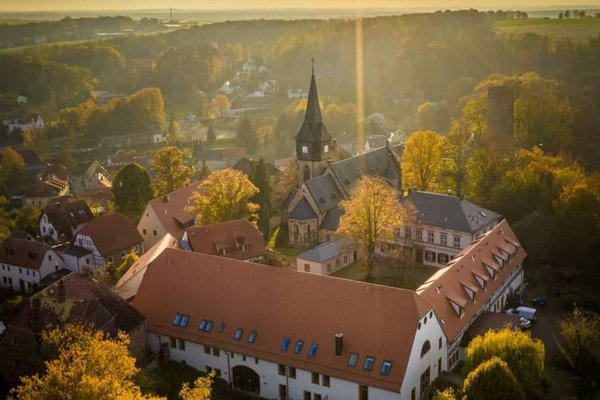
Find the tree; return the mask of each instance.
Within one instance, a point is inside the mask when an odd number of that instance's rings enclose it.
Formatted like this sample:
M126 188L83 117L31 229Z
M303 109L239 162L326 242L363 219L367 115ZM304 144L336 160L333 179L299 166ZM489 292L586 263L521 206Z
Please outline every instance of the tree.
M151 163L152 170L156 172L156 176L154 182L155 191L157 196L162 196L182 187L188 185L193 174L193 169L184 164L185 154L182 149L172 146L167 146L161 148L154 156Z
M424 191L433 190L436 186L441 169L442 157L442 149L443 139L440 135L433 131L416 131L408 139L404 147L401 164L402 174L403 188L406 189L416 188Z
M223 111L229 110L231 106L229 99L226 95L222 94L216 94L211 100L208 106L208 113L211 118L216 118L221 117Z
M213 371L207 376L197 378L193 385L194 386L190 386L187 382L183 384L179 394L181 400L211 400L211 386L214 375Z
M494 357L498 357L507 363L508 367L522 387L527 398L538 398L540 394L541 381L543 376L545 351L543 343L537 339L532 339L529 333L504 328L500 331L489 331L483 336L478 336L473 339L466 349L465 373L469 373L474 370L480 365Z
M140 217L149 200L153 198L153 194L150 177L144 167L136 163L130 163L121 168L115 177L113 182L112 189L116 211L120 212L134 221L137 221Z
M502 400L506 399L525 400L523 389L509 368L506 362L497 357L494 357L482 363L466 377L463 388L463 400Z
M202 160L201 169L198 171L197 176L198 180L203 179L209 176L211 172L211 171L207 164L206 160Z
M213 124L212 123L208 125L206 140L207 145L211 145L215 143L216 141L216 136Z
M73 175L75 170L79 164L71 154L71 152L63 149L58 152L57 157L57 161L58 163L63 165L71 175Z
M564 341L561 351L571 366L577 373L582 374L586 372L589 362L600 348L600 343L598 339L600 336L600 316L596 314L590 315L585 315L580 309L576 308L571 312L566 314L560 322L560 331Z
M441 391L437 389L432 396L432 400L457 400L460 398L459 393L459 391L458 391L452 387L449 387Z
M382 178L365 176L361 178L351 193L350 198L341 202L340 207L345 211L340 220L337 233L352 237L365 248L367 258L366 265L367 274L365 278L369 281L373 281L373 259L377 244L393 239L395 230L400 226L404 218L403 208L398 200L396 191Z
M33 205L28 205L19 209L13 209L9 214L14 220L14 228L29 232L33 236L39 235L39 223L38 221L41 213L41 209Z
M210 224L223 222L243 218L247 218L252 221L256 221L256 214L259 208L257 204L251 202L250 199L258 193L258 188L251 182L247 176L240 171L227 168L222 170L213 172L205 179L200 184L197 192L192 195L192 205L188 207L188 211L196 215L196 219L202 224Z
M248 117L245 114L240 122L237 131L237 138L238 144L242 147L246 147L249 153L254 152L258 146L258 140L255 134L255 132Z
M43 375L26 376L21 378L21 385L14 389L12 393L18 400L40 400L85 399L95 400L108 399L149 400L158 398L142 394L140 389L132 380L139 370L135 364L135 358L130 355L127 347L130 341L126 334L120 332L115 340L106 338L102 332L92 332L80 327L69 326L48 331L42 333L43 345L48 353L52 353L57 357L45 362L45 370ZM47 351L52 347L55 351Z
M117 267L115 271L114 280L117 281L123 276L136 261L138 261L139 257L135 252L132 252L128 254L127 255L121 264Z
M262 156L261 156L256 164L254 173L251 179L254 185L258 188L259 192L252 199L252 201L259 205L258 220L258 227L266 241L270 236L270 227L271 205L271 190L269 178L267 171L265 162Z
M17 183L23 173L25 168L25 164L23 159L19 153L9 147L4 147L0 152L0 190L4 192L8 187Z

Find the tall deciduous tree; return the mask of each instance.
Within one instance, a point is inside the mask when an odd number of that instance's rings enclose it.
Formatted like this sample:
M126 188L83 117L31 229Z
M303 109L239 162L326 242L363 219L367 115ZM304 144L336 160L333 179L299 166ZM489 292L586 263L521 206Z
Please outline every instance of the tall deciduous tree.
M592 359L594 354L600 349L600 343L598 338L600 337L600 317L596 314L590 315L586 315L580 310L576 308L565 316L560 322L560 332L564 339L564 343L561 347L561 351L573 369L579 373L584 373L588 362Z
M154 156L151 163L151 169L157 173L154 179L154 187L157 196L161 196L188 185L193 174L193 169L184 164L185 158L185 153L179 148L172 146L167 146L160 149Z
M13 392L17 399L26 400L88 399L92 400L111 399L126 399L130 400L145 399L159 399L155 397L143 395L139 387L132 380L139 370L136 366L134 357L130 355L127 347L130 341L126 334L120 333L116 340L105 339L102 332L93 333L76 327L68 327L43 333L43 344L48 347L54 347L56 358L46 362L44 375L25 376L21 378L21 384Z
M10 186L16 183L24 171L25 164L23 159L19 153L9 147L4 147L0 152L0 190L5 190L7 186Z
M340 206L345 211L340 220L337 233L351 237L364 246L367 256L366 267L367 273L366 280L373 281L373 259L376 246L384 241L393 239L395 229L399 227L404 218L404 213L396 192L386 181L380 178L366 176L361 178L353 190L349 199L341 201Z
M243 218L247 218L252 221L256 221L256 213L259 208L257 204L252 203L250 199L258 193L258 190L245 174L239 171L229 168L213 172L199 184L199 191L192 194L192 205L187 209L196 215L196 219L202 224L210 224L223 222Z
M506 362L497 357L492 357L491 359L482 363L466 377L463 388L463 400L502 400L506 399L521 400L525 400L523 389L509 368Z
M259 191L253 198L252 201L258 204L259 208L258 217L258 227L266 241L270 236L270 227L271 205L271 188L268 174L267 173L266 165L263 157L260 157L255 167L254 173L252 177L252 181Z
M440 135L433 131L416 131L408 139L404 147L401 164L403 185L405 189L415 188L425 191L435 189L441 169L442 157L442 147L443 139Z
M116 211L120 212L136 222L140 217L149 200L153 199L153 192L150 178L145 168L136 163L131 163L121 168L114 179L112 189Z
M522 387L527 398L538 398L541 394L540 390L544 367L544 358L545 352L544 345L539 339L532 339L528 332L527 333L506 328L500 331L490 331L483 336L478 336L467 346L466 355L465 372L469 373L474 370L480 365L494 357L498 357L507 363L508 367Z

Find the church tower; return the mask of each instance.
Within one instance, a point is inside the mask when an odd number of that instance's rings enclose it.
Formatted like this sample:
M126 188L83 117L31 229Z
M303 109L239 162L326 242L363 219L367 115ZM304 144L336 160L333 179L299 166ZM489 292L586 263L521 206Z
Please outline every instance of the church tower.
M322 121L321 113L316 84L314 70L314 60L313 58L312 73L305 117L302 125L295 138L296 142L296 155L298 162L299 183L321 175L327 166L327 161L330 160L332 152L332 138Z

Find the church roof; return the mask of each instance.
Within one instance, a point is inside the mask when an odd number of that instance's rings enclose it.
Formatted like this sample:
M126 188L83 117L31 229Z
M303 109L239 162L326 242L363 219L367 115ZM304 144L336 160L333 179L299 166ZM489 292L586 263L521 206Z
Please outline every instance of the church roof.
M305 117L302 125L295 138L296 141L309 142L319 142L330 141L332 138L322 121L320 106L313 67Z
M311 195L317 204L321 212L325 212L333 208L337 207L339 201L343 198L343 194L339 190L333 178L330 174L325 174L306 181L306 185Z
M302 220L311 219L317 218L317 215L308 202L305 197L302 197L299 202L298 202L289 216L289 218L294 219Z

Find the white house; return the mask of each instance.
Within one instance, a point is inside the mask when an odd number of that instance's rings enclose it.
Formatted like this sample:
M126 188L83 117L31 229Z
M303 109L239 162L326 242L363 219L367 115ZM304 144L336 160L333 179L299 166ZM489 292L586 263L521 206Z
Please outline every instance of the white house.
M68 202L58 201L52 204L48 204L44 209L38 221L40 229L40 234L43 239L56 242L64 235L66 239L72 240L78 231L95 217L84 200L77 200Z
M305 91L301 89L288 89L288 98L304 98L308 96L308 93Z
M357 244L349 240L340 239L325 242L313 248L301 253L296 256L297 271L309 272L324 275L328 275L358 260L363 258L363 251Z
M495 227L502 218L499 214L458 197L436 193L415 191L400 200L404 206L413 208L414 223L409 226L400 227L396 233L396 244L409 246L415 248L417 261L431 266L443 267L462 250L468 246L476 239Z
M12 237L8 237L0 246L0 283L3 288L11 287L15 290L23 292L30 292L47 276L63 267L63 262L56 252L47 245L41 242Z
M441 269L417 289L417 293L429 304L431 304L442 324L442 328L448 340L448 365L451 369L457 362L465 356L461 343L464 333L485 311L502 312L508 297L524 283L524 275L522 264L526 254L507 222L504 220L464 249L446 267Z
M70 244L67 244L56 248L56 251L63 260L65 268L73 272L82 273L86 267L93 267L94 254L92 250L87 249Z
M248 61L243 64L242 68L243 72L252 73L252 72L256 72L257 68L255 63L254 60L250 59Z
M434 310L413 291L300 272L174 249L165 249L148 267L132 305L147 318L147 342L153 352L162 352L172 359L204 371L212 371L239 390L272 399L392 399L407 400L423 398L433 380L447 369L445 336Z
M226 81L220 90L224 93L228 95L232 94L234 92L234 88L232 86L229 81Z
M8 133L19 132L25 132L43 128L44 126L44 122L40 114L26 114L16 117L12 118L8 118L3 121L3 124L7 127Z

